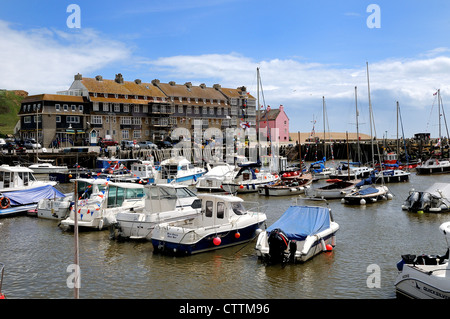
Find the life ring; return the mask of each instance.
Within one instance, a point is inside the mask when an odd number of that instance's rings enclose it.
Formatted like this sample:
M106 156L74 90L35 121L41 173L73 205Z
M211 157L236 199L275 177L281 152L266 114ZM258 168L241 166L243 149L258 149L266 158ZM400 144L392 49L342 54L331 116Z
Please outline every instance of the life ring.
M5 209L10 207L10 202L9 198L5 197L1 197L0 200L0 207L1 209Z

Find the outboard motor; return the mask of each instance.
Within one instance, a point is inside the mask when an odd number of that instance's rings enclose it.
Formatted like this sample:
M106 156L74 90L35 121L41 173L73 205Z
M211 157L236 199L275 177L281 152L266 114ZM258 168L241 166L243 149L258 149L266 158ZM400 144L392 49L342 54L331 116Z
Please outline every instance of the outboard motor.
M420 209L424 211L425 210L430 207L432 199L432 195L431 194L427 192L423 192L423 193L420 200Z
M286 252L285 252L289 245L289 240L285 234L278 228L271 231L269 235L268 241L269 247L269 254L268 261L273 264L278 263L285 263L287 256Z

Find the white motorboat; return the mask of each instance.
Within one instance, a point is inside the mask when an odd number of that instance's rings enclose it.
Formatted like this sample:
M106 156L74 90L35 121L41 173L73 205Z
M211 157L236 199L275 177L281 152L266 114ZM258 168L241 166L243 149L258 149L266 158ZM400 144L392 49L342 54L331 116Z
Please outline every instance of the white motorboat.
M65 197L47 198L42 199L38 202L36 210L36 214L38 218L60 220L67 218L70 211L70 208L73 204L73 194L65 194Z
M447 252L443 255L402 255L401 261L397 263L397 268L399 272L395 281L396 297L404 297L418 299L450 299L450 281L449 254L450 244L449 246L450 232L450 221L440 225L439 230L444 234L447 245Z
M232 175L235 170L235 166L226 163L214 166L213 168L209 169L207 173L197 179L196 188L199 191L223 191L222 183L228 175Z
M143 210L145 201L144 185L138 183L120 182L111 182L107 180L97 179L104 183L99 186L98 191L89 195L87 200L80 199L77 203L77 212L71 207L69 216L65 219L61 221L60 225L64 228L72 228L75 223L75 214L77 217L77 223L79 227L102 230L113 224L117 213L126 209L138 211Z
M360 181L359 179L355 180L343 180L337 179L321 187L312 187L305 189L305 196L309 198L337 199L342 198L354 190L356 186Z
M258 256L261 260L267 264L305 262L323 251L331 251L336 244L336 233L339 229L339 225L334 221L330 209L326 207L312 206L290 206L278 220L264 231L259 234L255 248Z
M50 163L36 163L38 164L33 164L28 167L36 174L41 174L60 173L68 173L70 169L66 166L57 166Z
M401 182L405 182L409 181L409 178L411 173L400 169L386 169L388 170L384 170L375 173L375 183L386 183Z
M424 191L417 191L413 189L409 192L409 195L403 204L401 209L413 212L445 212L450 211L450 183L436 183Z
M246 193L257 192L259 187L268 184L272 183L279 180L279 176L271 173L267 171L260 171L259 169L261 165L259 162L257 163L239 164L239 169L236 173L231 175L227 175L223 182L222 181L223 188L226 192L234 194L237 193Z
M430 158L416 167L416 173L422 175L435 174L450 173L450 161L446 159L444 159Z
M202 168L196 167L188 160L184 157L180 156L176 156L166 160L162 161L159 166L158 175L153 182L158 184L165 183L169 183L173 182L178 183L185 185L194 185L200 177L206 173L206 169Z
M325 166L326 159L325 157L321 160L310 164L309 168L309 172L311 172L315 180L326 179L330 178L331 175L336 173L336 169L335 167L331 167Z
M174 222L161 223L155 226L152 235L152 243L155 252L161 252L171 254L175 254L188 255L217 249L239 244L250 241L257 235L266 219L266 214L256 211L245 209L242 199L236 196L230 195L218 195L205 193L197 195L202 201L201 210L201 214L189 220Z
M378 186L369 186L358 188L351 192L345 195L340 201L345 204L356 205L363 205L376 202L380 200L389 200L393 198L393 196L387 187L383 185Z
M130 239L142 239L151 240L151 234L157 223L190 219L200 213L201 201L187 186L172 183L170 184L148 184L144 186L144 191L146 195L144 209L139 211L131 210L125 210L117 213L115 217L114 232L114 237Z
M358 179L362 179L366 178L370 176L374 169L370 167L365 166L361 166L360 162L351 162L349 163L345 162L341 162L339 166L336 169L334 173L330 174L330 179L340 179L345 180Z
M153 161L138 161L140 162L135 162L131 164L131 166L130 170L133 178L138 179L140 179L151 183L154 182L156 175L157 177L157 172Z
M31 169L26 167L18 166L0 165L0 217L13 215L36 209L37 204L41 199L46 198L64 197L64 193L59 192L54 186L58 183L54 181L44 181L36 180Z

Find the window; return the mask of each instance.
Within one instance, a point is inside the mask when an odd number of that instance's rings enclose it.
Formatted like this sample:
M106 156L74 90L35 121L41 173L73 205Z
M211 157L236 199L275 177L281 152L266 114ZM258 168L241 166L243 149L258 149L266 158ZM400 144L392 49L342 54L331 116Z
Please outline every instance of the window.
M114 112L120 112L120 104L118 103L114 103Z
M61 116L56 116L56 123L61 123Z
M129 112L129 104L123 104L123 112Z
M210 115L214 115L214 108L212 107L210 107L209 113Z
M132 118L130 117L121 117L121 124L124 125L131 125L132 121Z
M140 139L141 137L141 130L134 130L133 133L133 138L136 139Z
M71 110L72 112L76 111L76 105L71 105Z
M67 116L66 119L66 123L80 123L80 117L78 116Z
M132 124L135 125L142 125L142 118L138 117L132 117Z
M99 102L93 102L93 111L99 111Z
M127 130L122 130L122 139L129 139L129 131Z
M148 105L144 105L143 108L143 113L148 113Z
M104 102L103 105L103 111L108 112L109 110L109 103Z
M192 112L192 107L191 106L187 106L186 111L187 114L191 114Z
M194 114L199 114L199 108L200 107L196 106L194 108Z
M213 202L211 201L207 201L205 205L205 217L212 217L213 209Z
M95 116L91 116L91 123L94 124L102 124L102 116L93 115Z
M31 123L31 116L25 116L24 119L24 123Z
M60 110L60 104L55 104L55 110L59 112Z
M79 112L83 112L83 108L84 109L83 105L79 105Z
M139 105L134 105L134 112L137 113L139 112Z
M203 107L202 110L202 114L205 115L209 112L207 112L207 107Z
M217 218L223 219L224 217L225 207L225 203L223 202L218 202L217 205Z
M178 108L178 113L183 113L183 105L179 105Z
M66 113L68 110L68 105L66 104L63 105L63 109Z

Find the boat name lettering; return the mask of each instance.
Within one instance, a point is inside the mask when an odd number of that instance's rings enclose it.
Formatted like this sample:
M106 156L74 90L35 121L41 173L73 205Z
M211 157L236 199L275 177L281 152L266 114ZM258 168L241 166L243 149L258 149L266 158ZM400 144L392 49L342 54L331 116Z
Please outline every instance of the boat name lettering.
M172 233L168 232L167 235L168 238L177 238L178 236L178 234L174 233Z
M440 293L441 292L436 291L425 286L423 286L423 290L426 292L428 292L439 297L443 299L449 299L449 297Z

